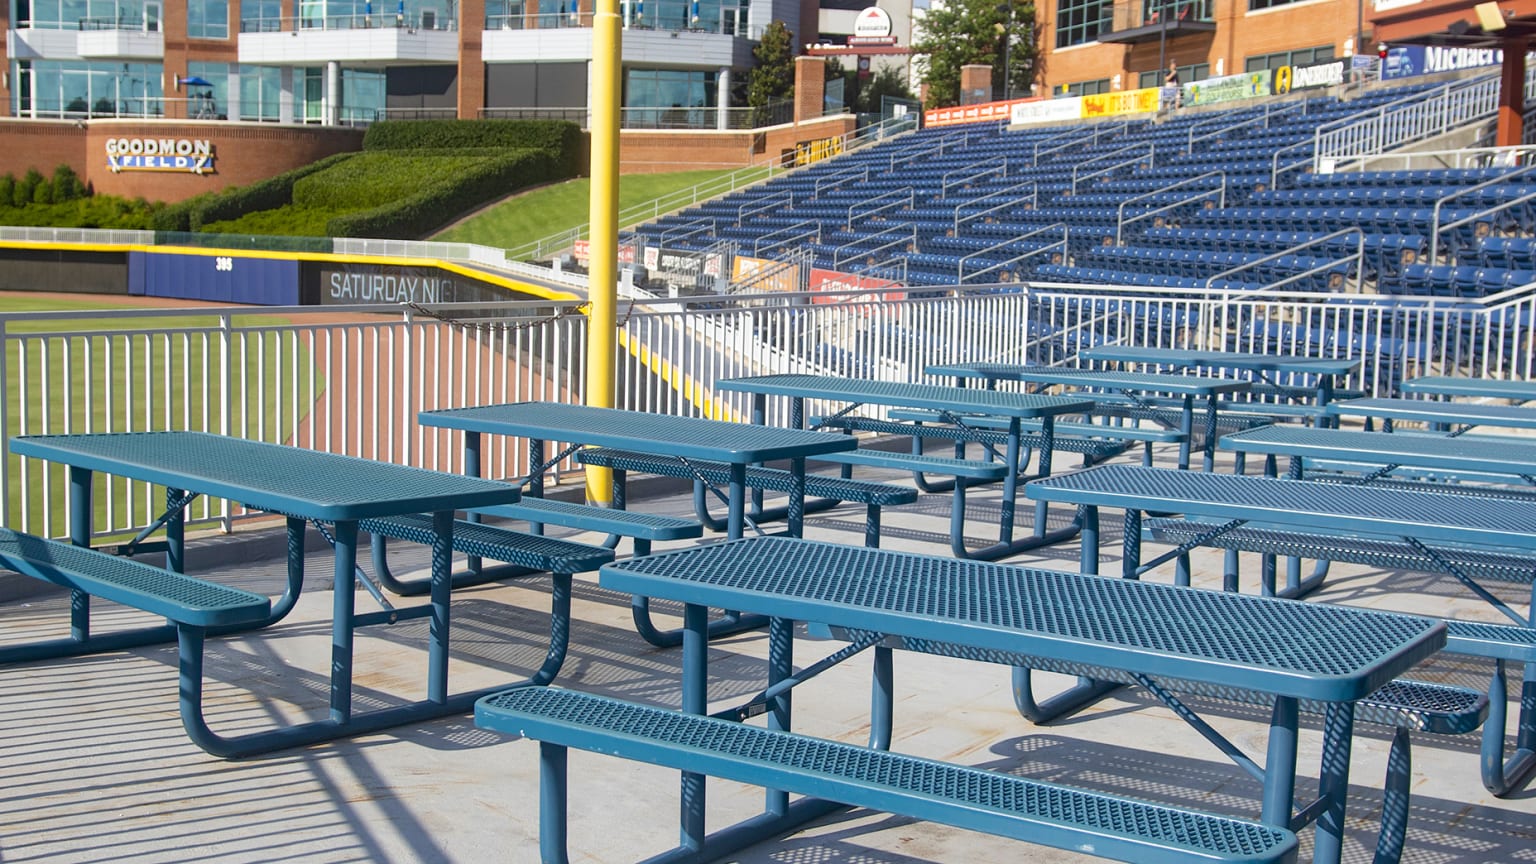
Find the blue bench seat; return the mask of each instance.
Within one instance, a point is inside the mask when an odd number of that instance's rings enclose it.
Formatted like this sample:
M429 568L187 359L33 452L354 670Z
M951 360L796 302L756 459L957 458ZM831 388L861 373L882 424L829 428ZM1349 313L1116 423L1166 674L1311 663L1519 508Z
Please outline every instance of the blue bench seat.
M1150 864L1158 862L1282 862L1295 860L1297 840L1293 832L1238 818L1187 810L987 770L963 766L555 688L526 688L485 697L476 704L475 717L478 727L541 741L541 854L545 861L565 860L566 748L576 748L917 818L1117 860Z

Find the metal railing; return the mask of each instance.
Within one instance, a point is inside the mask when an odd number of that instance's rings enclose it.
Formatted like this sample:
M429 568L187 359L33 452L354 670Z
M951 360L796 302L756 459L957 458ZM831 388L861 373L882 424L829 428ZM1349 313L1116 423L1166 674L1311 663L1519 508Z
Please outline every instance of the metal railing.
M523 400L583 401L585 392L587 325L579 304L542 301L409 306L304 307L93 312L88 323L77 313L0 313L0 376L6 390L0 402L0 492L4 525L54 536L65 535L67 471L37 461L12 458L6 442L16 434L197 429L449 471L462 471L462 439L452 431L423 429L414 420L420 410ZM867 374L918 380L929 364L989 361L1071 364L1082 347L1109 343L1361 357L1363 367L1343 385L1389 396L1404 377L1429 373L1532 379L1536 284L1479 300L1274 291L1186 291L1172 297L1165 289L1019 283L923 290L917 297L885 289L830 295L773 293L639 301L619 308L622 349L615 368L622 407L694 416L747 417L746 397L715 392L716 380L763 372L825 371L817 360L821 344L853 351ZM163 497L148 485L107 479L96 524L104 535L135 531L158 515ZM520 442L509 438L487 448L484 465L487 476L518 477L527 461ZM198 500L191 521L225 528L254 515L223 501ZM567 482L575 468L565 463L550 470L550 482Z

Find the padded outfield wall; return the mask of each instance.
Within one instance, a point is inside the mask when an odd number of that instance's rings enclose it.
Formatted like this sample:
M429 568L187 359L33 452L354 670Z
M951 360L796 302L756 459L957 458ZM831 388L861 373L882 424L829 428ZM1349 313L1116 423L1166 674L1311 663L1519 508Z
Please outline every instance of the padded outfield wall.
M0 290L132 295L265 306L471 302L554 298L570 296L493 274L468 271L462 267L409 259L198 248L168 250L126 246L87 248L73 244L10 244L0 247Z

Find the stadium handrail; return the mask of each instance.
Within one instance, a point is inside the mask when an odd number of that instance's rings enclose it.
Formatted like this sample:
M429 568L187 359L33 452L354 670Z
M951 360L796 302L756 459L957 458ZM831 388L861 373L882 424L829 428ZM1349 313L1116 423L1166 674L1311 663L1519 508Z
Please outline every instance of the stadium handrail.
M1022 206L1027 199L1030 208L1038 207L1038 188L1035 181L1029 180L996 191L980 197L958 204L954 212L954 231L957 236L961 226L981 217L1003 210ZM1003 197L1003 202L969 214L962 217L962 212L969 206L974 206L991 199ZM1026 186L1030 188L1028 195L1014 193L1021 192Z
M1216 207L1221 208L1225 207L1227 181L1225 172L1218 170L1177 181L1159 189L1133 196L1122 201L1117 209L1115 244L1120 245L1123 240L1125 227L1130 224L1189 204L1216 193ZM1193 184L1213 176L1221 178L1220 185L1213 189L1201 190L1187 197L1160 207L1138 213L1129 219L1125 218L1125 210L1127 206L1137 201L1173 191L1181 187Z

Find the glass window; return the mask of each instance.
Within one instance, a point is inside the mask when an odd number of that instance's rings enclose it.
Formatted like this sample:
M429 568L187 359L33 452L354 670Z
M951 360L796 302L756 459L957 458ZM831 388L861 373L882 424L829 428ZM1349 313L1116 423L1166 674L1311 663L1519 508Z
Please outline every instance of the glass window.
M188 37L195 39L228 39L229 33L228 3L224 0L188 0Z
M1210 65L1205 63L1186 66L1181 64L1178 68L1181 85L1205 79L1210 77ZM1139 73L1138 86L1143 88L1162 87L1166 74L1166 67Z
M1058 95L1069 96L1078 96L1093 95L1111 92L1111 79L1107 78L1061 85Z
M1163 22L1165 18L1169 22L1188 20L1209 21L1213 18L1213 0L1142 0L1143 20L1144 24L1155 24Z
M339 115L340 122L349 125L370 123L382 118L386 102L385 72L356 69L342 69L342 103Z
M37 117L131 117L160 116L162 99L161 82L164 67L157 63L123 63L108 61L66 61L32 60L24 72L22 87L30 79L31 86L19 101L20 116Z
M240 10L241 32L276 32L282 29L280 0L242 0Z
M242 65L239 69L239 84L240 90L239 119L250 121L276 121L280 119L282 68Z
M229 110L229 65L224 63L188 62L188 77L198 77L209 82L213 87L184 87L181 96L189 100L189 109L186 116L203 119L227 119Z
M1298 2L1298 0L1248 0L1248 7L1249 11L1260 10L1282 6L1294 2Z
M626 125L666 128L709 128L714 122L717 72L698 70L630 69L627 74L624 98Z
M1056 47L1060 48L1095 41L1100 34L1110 29L1113 4L1108 0L1061 0L1058 6L1057 17Z
M1285 66L1300 67L1316 65L1332 61L1334 57L1334 50L1332 44L1311 48L1253 56L1245 60L1245 71L1251 72L1266 69L1277 69Z

